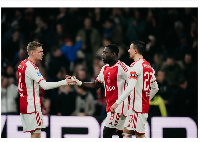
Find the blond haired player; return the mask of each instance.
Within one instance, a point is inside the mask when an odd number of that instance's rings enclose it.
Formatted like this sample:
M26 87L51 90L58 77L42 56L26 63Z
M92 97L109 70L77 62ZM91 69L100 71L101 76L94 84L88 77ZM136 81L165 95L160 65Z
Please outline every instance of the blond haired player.
M27 49L27 50L29 57L23 61L22 61L18 67L18 91L20 95L20 114L24 132L30 132L31 134L31 138L40 138L41 136L41 128L45 128L45 125L43 120L43 116L41 110L41 98L39 95L39 86L40 86L45 90L56 88L62 85L66 85L75 83L74 81L66 78L67 79L57 82L46 82L46 81L41 74L36 64L37 61L42 60L43 56L43 51L42 44L34 41L28 44Z

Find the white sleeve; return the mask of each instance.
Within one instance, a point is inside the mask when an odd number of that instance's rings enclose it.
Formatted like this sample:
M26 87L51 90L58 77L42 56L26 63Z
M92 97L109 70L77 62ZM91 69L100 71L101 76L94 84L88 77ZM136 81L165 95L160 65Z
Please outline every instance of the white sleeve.
M102 83L104 83L104 77L103 72L105 67L104 65L101 69L101 70L99 74L96 79L98 81Z
M30 63L27 63L26 75L30 78L37 82L41 87L45 90L56 88L62 85L67 85L67 84L66 80L64 80L57 82L46 82L46 81L42 75L41 74L38 68L39 67L34 66Z
M128 85L128 86L122 94L118 99L116 102L118 105L122 103L130 94L134 89L136 85L137 81L136 79L130 79Z
M122 94L118 99L116 102L118 105L122 103L130 94L134 89L136 85L137 81L137 78L138 76L141 72L141 66L138 66L136 63L134 66L129 68L130 71L128 71L129 77L128 82L128 86Z
M151 87L150 92L150 100L153 98L158 91L159 90L157 82L156 81L155 72L153 69L153 74L151 79L150 82L151 82L150 87Z
M67 84L66 80L62 80L57 82L46 82L46 80L41 80L43 81L40 81L39 85L45 90L51 89L59 87L63 85L67 85Z
M125 72L122 68L122 71L123 79L126 80L127 84L129 80L130 70L129 66L126 65L126 66L128 70L126 71Z
M39 70L38 67L34 67L31 63L28 62L27 64L26 75L30 78L38 83L42 80L44 80L44 79Z
M156 81L155 81L151 83L150 96L150 100L153 98L158 91L159 90L158 85Z

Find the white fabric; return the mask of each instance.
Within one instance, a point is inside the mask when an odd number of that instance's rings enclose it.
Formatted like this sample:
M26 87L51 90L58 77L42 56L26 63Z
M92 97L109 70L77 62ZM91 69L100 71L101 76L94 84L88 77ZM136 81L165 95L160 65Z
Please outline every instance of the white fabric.
M135 79L130 79L128 85L123 93L116 102L118 105L122 103L129 95L134 89L135 85L136 87L137 80Z
M40 110L39 114L41 122L41 124L42 125L38 126L36 118L36 114L34 113L28 114L24 114L20 113L22 123L23 127L23 131L26 132L34 131L38 128L46 128L45 125L44 121L43 120L43 116L41 111Z
M148 116L148 114L146 113L136 113L136 112L132 110L128 110L128 114L126 115L128 115L125 121L124 128L125 126L127 130L132 130L136 132L141 134L145 134L145 126Z
M114 113L108 112L107 115L104 126L111 128L116 128L118 130L124 130L124 125L126 117L122 114L118 113Z
M159 90L157 82L152 82L151 85L150 96L150 100L153 98L158 91Z
M67 85L67 84L66 80L64 80L56 82L47 82L44 80L43 80L38 84L45 90L56 88L63 85Z

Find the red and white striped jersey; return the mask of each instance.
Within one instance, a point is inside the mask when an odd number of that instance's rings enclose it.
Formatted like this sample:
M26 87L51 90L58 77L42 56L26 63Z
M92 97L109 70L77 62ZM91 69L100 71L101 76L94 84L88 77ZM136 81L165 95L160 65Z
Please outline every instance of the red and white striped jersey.
M130 72L129 78L132 79L137 79L137 81L136 85L134 89L131 93L130 97L131 99L130 104L130 108L136 112L144 113L148 113L149 109L149 104L150 86L151 82L152 82L156 81L155 74L154 76L155 72L154 69L151 67L150 63L145 60L146 59L142 59L144 58L140 59L131 64L130 67L129 74Z
M103 66L97 78L96 77L96 81L100 82L103 84L104 84L106 100L107 102L106 112L109 112L111 107L122 93L124 91L127 84L128 76L129 76L128 72L128 68L129 68L126 64L118 60L118 61L115 65L111 66L110 66L107 64ZM122 104L117 107L116 112L124 114L126 117L126 113L128 109L128 98L125 100L124 100Z
M45 80L44 79L40 72L38 68L33 62L28 59L22 61L18 67L18 89L20 96L20 113L27 114L34 113L38 111L41 111L41 98L39 94L39 82L43 80Z

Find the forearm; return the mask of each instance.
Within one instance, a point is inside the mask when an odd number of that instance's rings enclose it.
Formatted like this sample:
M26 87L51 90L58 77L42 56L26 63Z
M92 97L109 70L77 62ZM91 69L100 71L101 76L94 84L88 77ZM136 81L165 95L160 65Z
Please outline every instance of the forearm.
M151 84L150 96L150 100L153 98L158 91L159 90L157 82L155 82Z
M98 90L101 86L102 85L95 82L82 82L82 85L81 86L89 88L92 88L97 90L97 88Z
M134 88L136 84L137 80L133 79L132 78L129 82L128 86L122 94L118 99L116 102L118 105L122 103L130 94L134 89Z
M67 80L63 80L56 82L47 82L44 80L43 79L40 83L40 86L45 90L54 89L52 88L57 88L63 85L68 85L66 81Z

